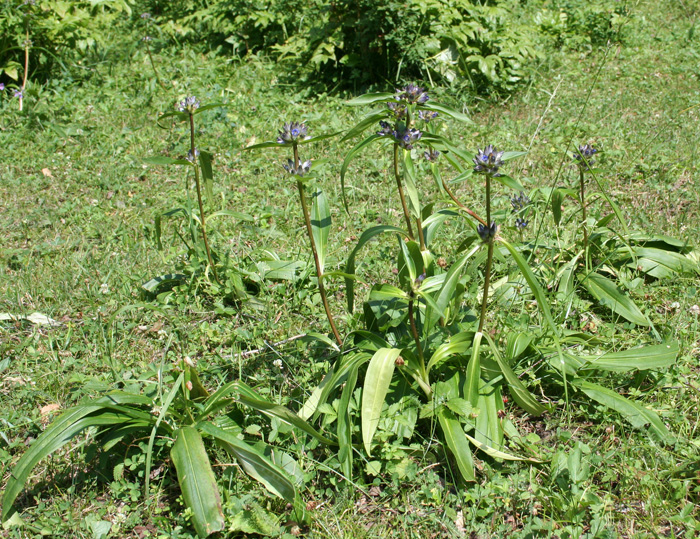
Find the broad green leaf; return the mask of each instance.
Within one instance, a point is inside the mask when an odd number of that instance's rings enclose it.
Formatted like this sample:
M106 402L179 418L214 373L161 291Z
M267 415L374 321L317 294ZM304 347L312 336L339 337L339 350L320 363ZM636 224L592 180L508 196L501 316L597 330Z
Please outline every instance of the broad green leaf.
M270 492L290 502L294 501L296 493L294 485L285 472L283 471L258 450L241 440L237 436L214 425L209 422L204 422L199 425L200 430L216 439L224 449L235 457L245 472L265 486Z
M338 445L334 441L322 435L301 417L284 406L274 404L265 400L252 389L244 383L239 381L234 381L224 385L207 399L201 412L195 420L201 422L218 408L220 400L231 397L237 402L261 412L270 417L275 417L285 423L298 428L315 438L322 443L329 445Z
M405 191L408 196L409 203L413 218L419 218L421 215L421 209L420 198L416 184L416 174L411 152L406 150L403 150L404 177L403 175Z
M458 217L460 214L452 210L439 210L431 215L423 221L424 237L426 246L431 246L437 232L446 220L453 217Z
M517 358L524 353L532 341L532 335L520 332L518 333L512 333L507 336L506 359L510 361Z
M632 370L648 370L665 368L672 365L675 361L679 352L679 345L675 342L671 343L647 346L616 352L609 352L599 356L584 356L580 357L585 361L580 370L591 370L596 369L619 372L626 372Z
M591 295L602 305L629 321L641 326L650 326L650 323L633 301L620 290L615 282L595 272L592 272L586 275L578 276L582 284Z
M530 152L524 151L505 151L501 159L502 161L506 161L520 157L528 154Z
M171 450L171 455L185 503L192 511L192 519L197 534L201 537L206 537L215 532L221 531L224 527L224 519L219 492L211 465L199 432L193 427L188 426L175 431L175 441Z
M133 416L111 412L105 409L113 406L119 411L118 398L105 400L105 403L112 402L116 404L110 405L95 403L80 405L70 409L59 416L37 439L22 456L13 469L6 484L2 502L2 515L0 522L6 521L11 511L13 503L29 478L33 469L41 460L67 443L84 429L95 426L116 426L130 424ZM100 412L106 415L102 418ZM125 412L128 407L124 406Z
M399 271L401 274L404 267L411 284L415 282L419 274L418 271L422 272L422 257L420 257L420 251L416 254L417 242L405 242L400 238L398 238L401 256L399 264ZM410 248L409 244L412 244L413 249Z
M190 166L193 164L191 162L185 159L177 159L164 156L156 156L152 157L144 158L143 162L147 164L158 165L186 165Z
M225 216L226 217L232 217L235 219L242 221L255 221L254 217L248 214L231 210L219 210L207 215L208 222L214 218Z
M445 310L454 296L457 285L461 277L462 270L471 257L478 251L481 245L477 245L470 251L461 257L453 264L448 272L441 289L435 301L440 310L428 309L426 313L424 328L424 334L429 333L438 321L444 314Z
M345 176L350 163L355 156L365 147L374 141L383 137L376 134L373 134L363 140L350 150L346 156L341 166L340 174L341 186L341 193L344 207L347 213L349 213L349 208L345 191Z
M366 372L362 394L361 414L362 436L367 455L371 455L371 442L379 422L382 409L395 367L395 362L401 353L401 349L389 348L381 348L372 356Z
M210 104L202 105L193 112L193 116L200 114L205 111L215 108L225 107L227 106L223 103L208 103Z
M328 246L328 239L331 226L331 217L329 205L325 195L322 190L317 189L313 197L311 212L311 222L312 232L318 255L321 275L318 275L319 279L323 277Z
M498 385L486 385L481 388L476 405L479 412L475 422L475 438L480 442L494 448L499 448L503 447L504 431L502 425L503 420L499 416L499 411L503 411L503 403L501 390Z
M210 204L214 204L213 187L213 172L212 163L213 157L211 153L206 151L200 151L199 162L202 175L202 180L204 184L206 196Z
M646 408L639 404L620 395L616 392L599 385L580 379L574 379L570 382L592 399L620 413L629 423L638 428L643 428L648 425L649 432L654 434L661 440L670 442L672 435L655 412Z
M144 495L146 497L150 495L150 476L154 443L157 432L160 425L166 416L174 399L180 390L184 377L184 373L180 373L162 404L158 417L151 431L146 453Z
M491 457L511 461L522 461L536 463L541 463L542 461L533 458L521 457L504 452L494 448L466 434L465 435L468 440L479 449Z
M151 294L155 294L160 289L166 287L171 288L187 281L189 276L179 273L174 273L172 274L167 274L155 277L142 285L142 288Z
M350 371L342 391L338 406L338 414L337 418L338 426L338 438L339 444L338 457L341 467L341 471L349 480L353 474L352 468L353 456L352 434L353 430L353 418L349 407L351 398L356 386L358 371L357 367L353 367Z
M563 196L562 192L558 189L554 189L552 193L551 200L552 212L555 225L559 226L561 221L562 213L562 208Z
M481 341L483 336L482 332L477 332L473 334L472 353L467 368L464 386L464 396L471 404L475 408L478 404L481 369L480 354Z
M469 443L461 423L452 412L444 407L440 407L437 414L438 418L447 446L454 457L463 480L467 482L473 482L476 480L475 475L473 459Z
M494 176L494 180L509 188L516 191L524 191L523 187L518 181L511 177L507 175L502 175L495 177Z
M648 247L639 247L635 246L633 249L634 255L639 258L628 265L633 268L640 266L644 272L658 278L670 277L675 274L690 273L696 273L700 272L700 267L684 255L679 253L667 250ZM621 253L623 256L627 253L627 249L623 248Z
M395 94L388 92L378 92L374 93L370 93L359 96L350 100L346 102L347 105L352 106L360 106L367 105L379 102L384 102L395 101Z
M472 342L474 338L474 332L462 332L453 336L446 342L436 348L429 360L426 368L429 373L433 367L438 367L452 356L465 354L472 346Z
M361 134L369 127L373 125L377 126L380 121L387 117L387 111L371 112L364 116L361 121L350 129L339 142L344 142Z
M433 103L428 102L428 103L423 104L419 107L422 109L438 112L438 113L448 117L465 123L472 124L474 123L467 115L444 106Z
M498 363L500 369L508 385L509 391L518 405L532 415L539 416L547 409L536 401L536 400L523 384L507 363L503 359L494 341L488 334L483 334L490 346L494 360Z
M387 232L393 232L405 236L406 232L402 229L394 226L386 225L381 225L365 230L360 237L357 244L349 256L346 264L345 273L350 274L355 274L355 259L359 251L365 244L378 235ZM354 283L352 279L345 279L348 309L351 314L354 309Z

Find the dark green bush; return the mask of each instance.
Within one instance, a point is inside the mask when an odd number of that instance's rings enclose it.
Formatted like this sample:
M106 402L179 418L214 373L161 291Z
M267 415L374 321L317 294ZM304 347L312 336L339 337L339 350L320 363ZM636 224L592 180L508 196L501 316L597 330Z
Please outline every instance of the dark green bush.
M316 84L322 89L345 87L362 88L377 84L384 86L404 80L421 79L485 94L510 92L529 77L537 60L545 55L548 47L571 47L604 45L609 39L616 39L625 8L613 0L586 2L571 0L490 0L348 0L295 2L288 0L198 0L188 3L145 0L142 9L155 15L161 29L178 39L188 38L226 54L243 55L262 52L278 61L291 80L307 85Z
M0 76L4 82L21 82L25 61L25 43L29 40L29 74L32 79L46 79L56 64L65 64L67 58L77 51L84 51L99 42L101 28L121 12L130 12L129 2L124 0L4 0L0 6Z

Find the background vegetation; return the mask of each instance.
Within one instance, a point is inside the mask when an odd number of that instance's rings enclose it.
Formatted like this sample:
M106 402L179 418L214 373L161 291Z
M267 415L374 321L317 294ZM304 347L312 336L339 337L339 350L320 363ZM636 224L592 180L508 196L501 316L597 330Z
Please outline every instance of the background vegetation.
M314 332L329 334L299 213L296 186L281 167L287 155L240 151L246 146L274 138L284 122L303 119L315 134L345 132L366 112L345 106L346 100L368 90L392 91L410 81L429 87L431 98L471 116L473 125L445 119L441 128L471 156L491 142L501 149L529 152L507 168L528 192L554 185L576 189L579 176L567 153L588 142L604 151L597 157L603 189L619 206L631 228L698 245L700 201L696 167L698 92L696 4L552 1L475 3L385 2L288 3L286 2L5 2L0 10L2 84L0 138L4 158L0 164L0 264L0 474L4 488L18 460L61 411L117 387L130 392L175 381L185 356L195 363L204 386L212 390L235 379L246 383L267 400L298 410L336 360L330 346L298 336ZM627 282L629 293L664 339L679 342L678 358L671 368L595 378L656 412L673 435L661 442L590 400L554 398L552 411L536 419L509 402L503 408L541 462L511 462L476 453L477 482L462 484L437 432L420 430L409 448L388 421L378 425L375 461L357 453L351 481L345 480L334 452L243 406L231 413L245 440L277 446L298 462L299 488L309 520L243 474L222 449L210 448L226 523L225 537L255 534L320 537L495 537L694 537L698 528L698 406L699 303L697 274ZM168 455L170 437L154 439L154 465L147 464L148 433L100 451L90 430L39 464L16 504L23 524L3 527L0 536L127 537L192 537L196 533ZM255 271L244 287L258 302L241 302L240 287L223 290L203 279L152 296L141 286L157 275L199 271L184 241L191 232L187 219L156 217L187 204L187 165L155 166L153 158L186 159L191 140L187 125L155 122L189 94L205 104L224 103L197 115L197 146L214 156L209 211L229 211L211 219L211 241L219 254ZM393 188L391 159L377 151L357 155L346 177L351 212L342 210L339 157L353 146L335 137L308 147L306 158L329 159L316 180L329 198L333 221L327 267L340 270L363 231L373 224L403 225ZM611 315L585 295L568 327L619 351L655 341L648 330ZM364 249L362 276L365 283L396 283L396 242L386 237ZM494 303L492 327L511 327L538 316L527 293L513 303ZM454 219L435 248L451 264L470 228ZM339 280L330 286L331 305L343 334L360 323L344 311L345 289ZM261 279L276 258L303 262L294 280ZM480 209L485 204L480 182L474 178L452 186L459 197ZM524 370L527 387L540 399L551 387ZM492 204L509 216L511 191L500 189ZM22 88L25 106L20 113L12 90ZM548 207L542 206L542 227L553 227ZM357 298L367 295L370 286L357 283ZM423 186L429 198L439 196L432 183ZM564 307L554 306L556 320L564 319ZM333 402L321 421L332 423ZM28 82L21 88L28 50Z

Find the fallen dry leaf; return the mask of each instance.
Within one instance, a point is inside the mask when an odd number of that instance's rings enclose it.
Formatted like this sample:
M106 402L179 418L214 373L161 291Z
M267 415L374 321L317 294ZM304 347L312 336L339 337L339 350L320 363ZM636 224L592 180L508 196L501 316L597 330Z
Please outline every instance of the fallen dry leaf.
M48 168L43 168L41 172L46 177L54 178L51 172Z

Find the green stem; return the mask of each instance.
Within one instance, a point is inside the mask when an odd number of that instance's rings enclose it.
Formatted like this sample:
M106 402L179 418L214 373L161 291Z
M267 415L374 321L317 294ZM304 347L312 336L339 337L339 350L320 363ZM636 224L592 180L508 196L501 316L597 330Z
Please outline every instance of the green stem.
M305 194L303 183L297 178L297 186L299 194L306 227L316 268L318 281L318 286L325 312L335 338L339 346L342 346L343 341L335 324L329 305L323 280L324 275L321 266L316 244L314 239L309 210ZM293 144L294 160L295 169L300 163L297 145Z
M426 248L423 229L422 221L421 217L416 219L416 224L418 231L419 240L420 246L420 250L425 252Z
M194 136L194 116L191 111L189 114L190 122L190 134L191 152L194 168L196 189L199 209L201 230L207 256L208 262L211 268L217 283L220 283L216 268L213 261L206 232L205 211L204 213L199 174L199 169L196 154Z
M584 255L586 264L586 268L588 269L589 255L589 248L588 250L589 243L587 227L587 211L585 199L585 182L584 171L582 167L579 168L580 182L580 202L582 210L583 229L584 243Z
M25 54L25 59L24 68L23 79L19 101L19 111L23 111L23 95L25 90L28 77L29 55L29 33L28 26L27 24L26 33L26 37L24 50Z
M160 86L164 89L166 89L166 88L160 77L150 50L150 46L148 41L145 41L147 50L147 54L148 56L157 81Z
M480 318L478 332L482 333L485 322L489 288L493 257L494 238L489 238L487 246L487 261L485 273L483 294L481 306ZM491 178L487 173L486 178L486 217L487 223L491 223L490 182Z
M423 350L415 322L414 309L413 305L414 305L413 293L412 292L408 304L408 314L411 332L415 342L420 362L421 372L421 376L428 386L429 385L428 380Z
M405 219L407 226L408 235L411 240L414 240L414 236L409 212L407 206L402 186L398 160L399 152L399 148L398 144L394 144L394 148L393 161L395 178L397 183L397 187L400 198Z

